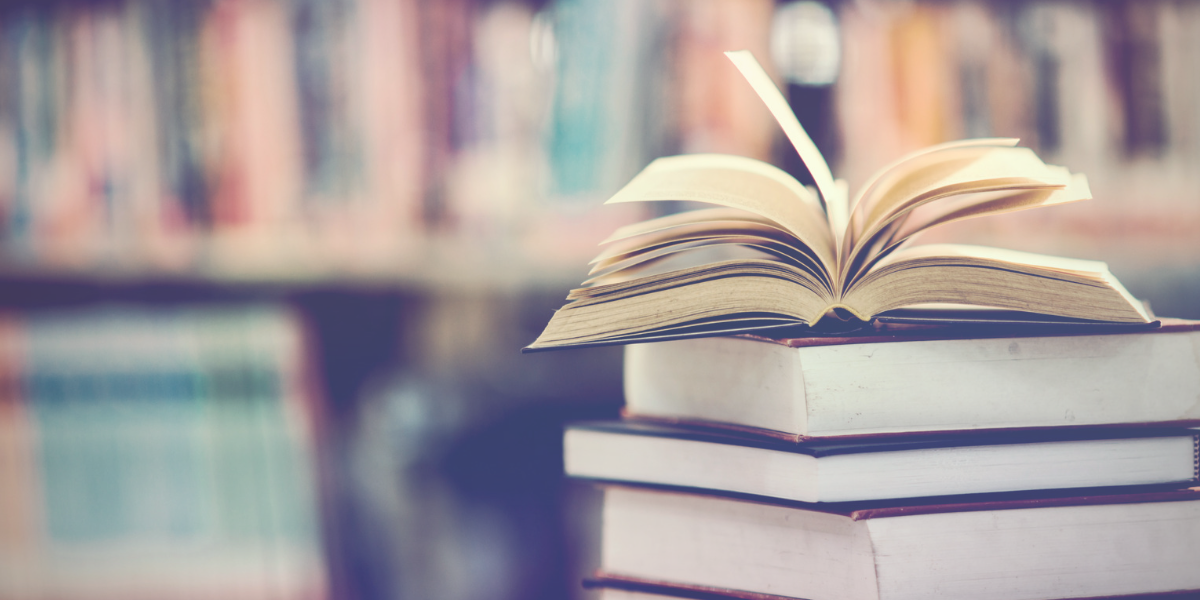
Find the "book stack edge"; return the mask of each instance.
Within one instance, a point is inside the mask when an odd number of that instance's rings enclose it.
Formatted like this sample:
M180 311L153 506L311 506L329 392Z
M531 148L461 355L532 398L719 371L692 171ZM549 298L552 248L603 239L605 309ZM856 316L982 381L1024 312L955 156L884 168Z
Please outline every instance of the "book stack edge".
M604 494L601 565L588 585L607 598L800 598L811 600L918 598L1047 599L1200 595L1200 430L1200 358L1200 323L1165 319L1161 328L1115 333L1111 331L965 336L956 327L864 339L775 339L741 336L633 345L626 348L626 408L620 421L574 424L564 436L566 474L600 483Z

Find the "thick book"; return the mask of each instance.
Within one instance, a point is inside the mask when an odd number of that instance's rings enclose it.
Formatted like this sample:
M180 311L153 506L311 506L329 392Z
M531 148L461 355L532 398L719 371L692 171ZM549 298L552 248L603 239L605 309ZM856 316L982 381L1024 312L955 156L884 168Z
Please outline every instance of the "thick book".
M601 569L608 574L632 579L817 600L1039 600L1200 591L1200 490L1070 497L1046 497L945 504L879 503L828 509L793 503L777 503L611 485L604 493Z
M774 83L748 51L726 53L781 126L815 181L813 189L768 163L744 157L710 154L665 157L654 161L607 202L693 201L714 206L632 224L615 232L593 262L592 278L568 294L568 303L553 315L542 334L526 350L537 350L704 335L789 324L828 329L866 322L893 309L953 305L1005 309L1093 322L1145 323L1153 320L1144 307L1127 292L1102 263L959 244L910 245L916 235L954 221L1090 199L1091 195L1085 177L1045 163L1013 139L976 139L937 145L909 155L876 172L851 200L844 183L833 180L830 170Z
M786 442L767 437L715 432L701 429L615 421L599 421L569 425L564 434L564 467L567 475L596 480L638 483L736 493L812 503L856 501L1054 489L1173 484L1178 488L1196 484L1199 477L1200 433L1192 430L1120 429L1029 430L988 434L885 436L867 439Z
M632 345L625 348L625 389L627 417L668 421L705 422L715 426L752 428L785 438L825 437L888 433L1121 424L1200 423L1200 321L1164 320L1161 327L1124 333L1070 332L1012 334L1014 329L974 330L958 327L942 327L897 334L779 339L756 336L718 337Z

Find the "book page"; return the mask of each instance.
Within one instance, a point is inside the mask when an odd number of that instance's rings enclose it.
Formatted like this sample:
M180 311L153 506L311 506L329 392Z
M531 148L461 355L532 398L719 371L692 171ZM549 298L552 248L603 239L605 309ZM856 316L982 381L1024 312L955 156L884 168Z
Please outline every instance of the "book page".
M679 212L630 224L620 227L599 244L603 246L625 239L671 228L695 225L702 226L707 223L727 222L756 223L782 229L777 223L755 214L739 209L723 207L715 207Z
M869 195L874 199L878 197L874 188L887 185L901 175L919 170L924 166L941 160L930 156L940 151L957 148L979 146L979 147L998 146L1014 147L1020 140L1013 138L982 138L955 141L927 147L907 154L878 170L867 180L849 204L851 215L847 228L847 234L841 250L843 259L847 255L857 233L862 231L867 212L871 211L873 202L867 202L862 199Z
M1033 253L995 247L963 244L924 244L911 247L894 253L879 263L878 268L929 258L936 259L976 259L1001 263L1029 266L1058 272L1064 274L1096 279L1109 270L1106 262Z
M779 124L813 178L824 204L835 240L841 240L848 218L848 206L847 195L839 192L827 163L796 117L786 99L775 84L750 51L742 50L725 53L746 79Z
M822 278L827 277L812 249L799 243L794 236L775 225L753 221L731 220L721 220L682 224L621 239L611 243L587 264L592 265L591 274L609 268L630 258L676 246L697 244L738 244L749 242L756 246L768 246L777 250L772 253L787 255L788 259L806 265ZM751 214L741 211L736 211L742 214Z
M675 224L669 227L653 228L646 232L621 238L606 244L604 249L587 264L594 265L613 258L640 252L655 247L674 243L699 239L729 236L758 236L792 248L797 252L816 258L814 251L797 240L795 236L770 221L726 220L718 220L693 222L689 223L682 220L674 220ZM742 214L750 215L742 211L737 211Z
M652 247L606 259L594 265L589 272L592 277L582 284L589 285L627 279L633 273L674 255L688 253L682 260L696 264L711 262L711 251L732 250L745 250L756 251L768 257L774 257L811 274L814 279L823 282L826 291L832 295L832 286L828 280L828 274L814 258L798 251L790 245L769 238L751 235L724 235L685 240ZM688 261L694 255L699 258Z
M1009 178L1021 178L1041 181L1049 185L1066 186L1070 174L1060 168L1053 169L1046 165L1029 148L1009 147L968 146L948 149L929 154L910 164L912 168L899 171L891 180L876 186L863 197L864 212L860 231L867 235L881 222L888 220L893 214L908 207L921 196L935 189L976 181Z
M742 328L747 321L766 320L813 324L820 319L829 300L818 285L809 279L807 274L789 268L783 263L740 261L689 270L686 274L675 273L642 281L574 290L571 296L578 299L557 311L530 349L557 347L624 339L640 335L657 335L661 332L713 322L728 322L730 328Z
M648 277L668 276L706 265L731 261L746 260L756 261L765 260L778 262L777 258L767 254L762 250L747 246L729 244L695 245L684 244L682 251L676 252L674 247L670 247L662 253L652 252L650 259L642 262L640 256L630 263L637 263L612 269L588 279L581 284L584 288L635 282ZM819 266L807 268L811 272L823 273ZM800 268L790 261L785 261L793 268Z
M703 236L673 240L667 243L652 245L601 259L591 265L589 274L594 274L602 271L617 270L644 260L649 260L657 256L700 248L723 245L752 247L776 255L784 257L791 262L817 263L789 244L764 236L734 233Z
M842 280L847 281L850 273L869 260L865 253L868 248L880 248L875 236L908 211L927 203L963 194L1009 190L1019 191L1053 188L1066 188L1071 181L1070 173L1063 168L1046 166L1030 149L1002 147L958 147L937 152L921 159L922 166L911 172L897 174L889 181L877 186L863 198L864 213L860 231L855 237L846 261L842 263Z
M973 194L919 207L892 222L889 226L875 235L870 246L864 248L862 255L867 258L855 266L850 279L870 269L875 262L909 240L923 232L941 225L977 217L995 215L1074 202L1092 198L1085 175L1073 174L1067 188L1054 188Z
M890 309L929 303L946 303L1001 308L1083 319L1123 322L1149 322L1151 318L1144 308L1111 274L1103 262L1074 259L988 247L953 244L937 244L912 247L896 252L880 261L873 270L854 284L843 300L865 313L873 315Z
M920 207L907 215L901 225L891 234L886 244L891 247L934 227L963 220L984 216L988 216L1075 202L1091 198L1090 189L1084 174L1071 174L1067 187L1034 190L1002 192L997 194L981 194Z
M744 210L769 219L784 228L813 251L826 270L833 273L835 261L834 243L826 218L817 201L807 189L785 172L764 162L738 156L704 154L676 156L656 159L606 203L665 201L695 201Z
M712 279L740 276L786 279L826 298L830 297L826 287L810 273L793 265L777 261L748 258L714 262L625 281L573 289L566 298L572 302L571 306L607 301L618 298L637 295Z

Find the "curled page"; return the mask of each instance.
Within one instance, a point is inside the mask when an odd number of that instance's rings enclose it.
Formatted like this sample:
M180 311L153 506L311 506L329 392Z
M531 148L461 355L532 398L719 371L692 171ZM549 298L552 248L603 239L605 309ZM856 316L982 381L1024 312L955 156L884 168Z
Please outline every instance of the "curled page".
M848 220L847 194L835 184L830 168L814 143L803 128L784 96L750 51L742 50L725 53L746 79L777 121L812 176L825 206L833 234L839 245Z

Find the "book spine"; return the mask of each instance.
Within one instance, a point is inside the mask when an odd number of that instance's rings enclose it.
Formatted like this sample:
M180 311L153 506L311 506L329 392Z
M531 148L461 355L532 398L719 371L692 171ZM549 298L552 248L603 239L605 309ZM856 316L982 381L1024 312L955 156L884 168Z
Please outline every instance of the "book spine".
M176 596L199 573L205 595L318 599L327 593L315 489L316 441L303 374L300 323L289 313L271 306L242 308L149 310L101 309L72 313L0 314L0 490L0 597L54 597L123 596L132 588ZM101 558L113 561L104 574L86 566ZM70 574L59 578L46 577L50 572Z

